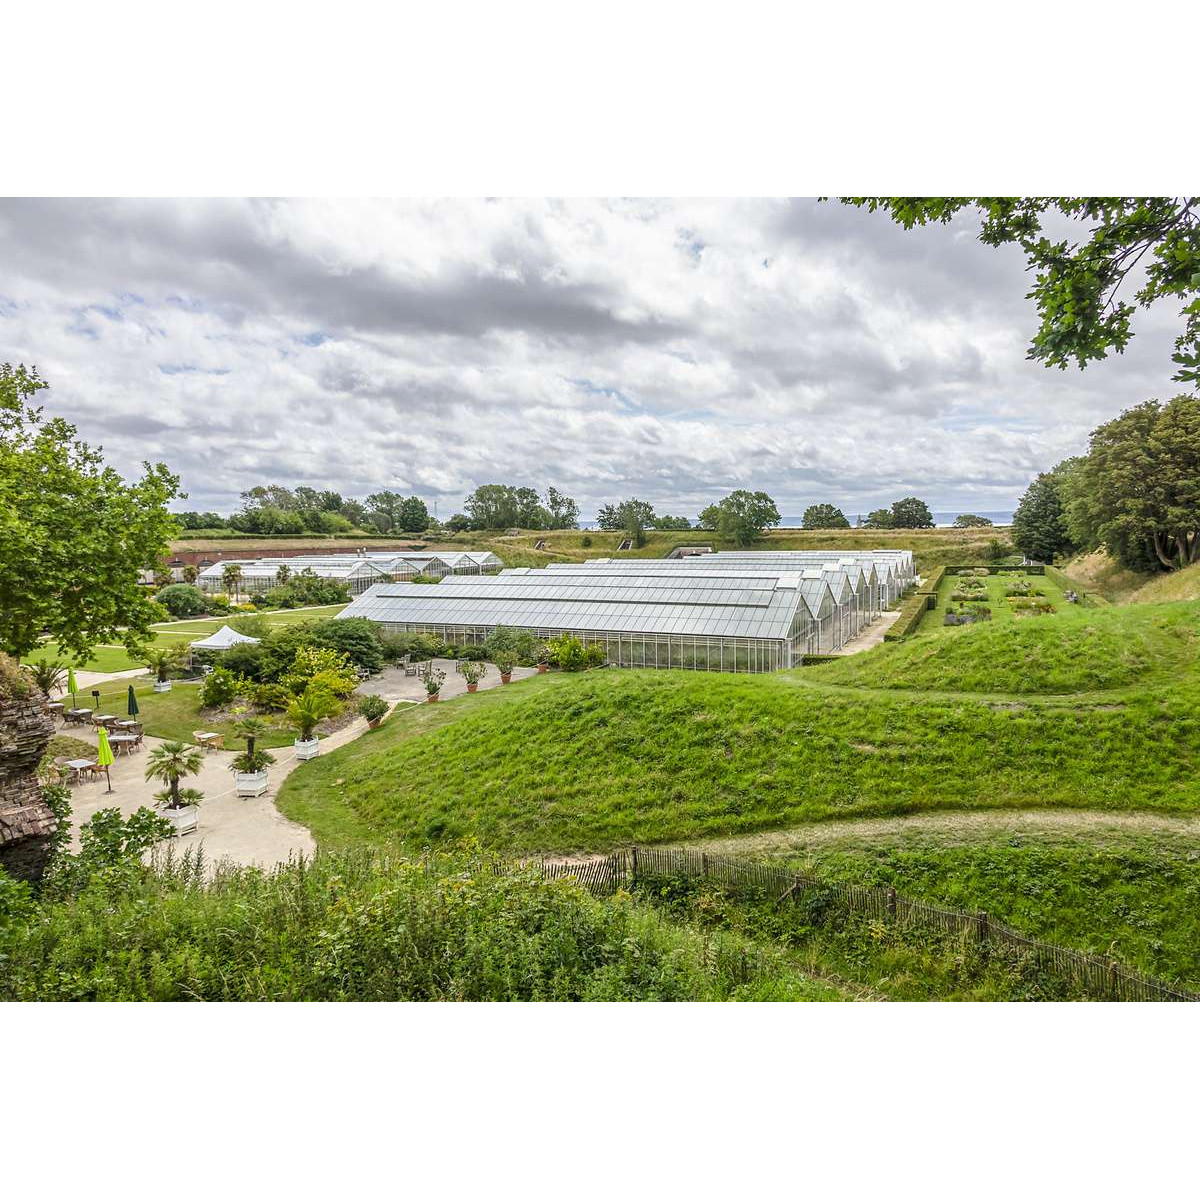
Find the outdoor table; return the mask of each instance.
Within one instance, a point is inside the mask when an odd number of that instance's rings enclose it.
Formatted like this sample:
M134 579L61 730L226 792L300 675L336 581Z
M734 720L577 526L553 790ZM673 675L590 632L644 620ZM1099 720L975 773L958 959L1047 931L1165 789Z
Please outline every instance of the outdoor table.
M131 734L114 734L109 737L109 743L117 752L123 749L126 754L130 753L133 745L136 741L136 737Z
M92 710L88 709L77 709L72 709L66 710L64 716L72 723L81 723L91 719Z
M198 744L207 750L215 748L223 748L223 741L224 735L219 733L200 731L194 731L194 736Z
M64 711L64 706L62 702L54 702L52 701L47 704L48 711L53 715L62 715Z
M127 730L137 728L140 724L140 722L133 720L115 720L114 725L120 729Z
M74 773L77 779L82 777L83 771L88 770L97 766L95 760L85 759L75 759L73 760L68 760L64 765Z
M104 725L106 728L118 719L115 714L94 714L92 720L95 725Z

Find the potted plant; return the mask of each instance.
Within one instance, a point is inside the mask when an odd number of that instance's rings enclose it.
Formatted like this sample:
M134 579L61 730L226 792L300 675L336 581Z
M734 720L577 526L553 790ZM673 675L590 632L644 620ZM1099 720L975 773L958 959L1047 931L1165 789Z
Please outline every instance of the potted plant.
M367 694L362 696L359 701L358 707L360 715L366 720L369 729L376 729L387 712L389 708L388 702L378 695Z
M236 794L241 797L255 797L265 793L268 786L267 767L276 760L267 751L256 749L256 740L270 728L263 719L249 714L246 709L241 709L239 718L234 725L234 733L246 740L246 749L234 757L229 768L235 772Z
M196 789L179 787L181 779L199 773L204 762L199 749L176 741L167 741L154 748L148 759L145 774L147 780L158 779L168 786L154 797L162 808L164 817L171 823L177 836L194 831L198 823L198 804L203 794Z
M171 688L170 672L177 666L179 659L177 650L173 648L152 646L144 653L143 662L155 676L153 690L157 693L169 692Z
M517 656L512 651L506 650L496 651L494 659L502 684L507 684L511 682L511 675L517 661Z
M547 672L549 664L549 647L544 643L540 643L537 648L535 654L535 658L537 669L539 674L543 674Z
M469 694L477 691L479 681L486 675L487 668L485 662L470 660L463 660L461 672L466 682L466 689Z
M319 755L319 740L315 735L315 727L323 720L336 714L341 707L334 696L324 688L314 687L310 684L301 695L290 702L286 711L286 719L300 734L294 742L297 760L305 761Z
M429 660L425 668L421 673L421 678L427 694L427 702L431 703L439 701L440 688L446 676L445 671L434 668L433 661Z

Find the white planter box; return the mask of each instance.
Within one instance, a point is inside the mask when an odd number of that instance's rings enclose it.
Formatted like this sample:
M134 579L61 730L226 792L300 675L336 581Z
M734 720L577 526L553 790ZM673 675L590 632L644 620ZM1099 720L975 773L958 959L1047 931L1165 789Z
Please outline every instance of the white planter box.
M239 772L235 773L236 785L236 795L244 797L252 797L264 794L268 786L268 774L266 770L256 772L247 773Z
M196 831L198 823L198 806L190 805L182 808L173 809L167 808L160 810L162 815L174 826L174 836L182 836Z
M172 688L172 684L170 680L164 681L158 681L156 680L153 685L153 692L160 693L170 692Z
M309 740L294 740L294 747L297 760L302 761L308 760L319 756L319 739L313 738Z

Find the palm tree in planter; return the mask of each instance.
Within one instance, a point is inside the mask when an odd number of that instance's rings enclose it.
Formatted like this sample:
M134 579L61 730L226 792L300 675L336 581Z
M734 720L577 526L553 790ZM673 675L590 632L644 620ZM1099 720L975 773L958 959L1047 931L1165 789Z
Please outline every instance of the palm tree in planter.
M177 741L167 741L154 748L147 761L145 778L159 780L168 786L154 798L163 806L163 815L173 824L176 836L195 830L198 822L198 805L203 793L191 788L180 789L180 781L188 776L198 774L202 768L203 758L199 749Z
M153 687L155 692L169 692L171 688L170 673L179 666L180 656L177 648L164 646L152 646L144 652L143 661L156 678Z
M338 713L341 708L339 701L327 690L310 684L301 695L290 701L286 711L286 719L300 735L294 742L297 759L303 761L319 755L319 740L315 735L315 728L321 721Z
M512 672L517 663L517 655L511 651L503 650L497 652L494 657L495 664L499 673L502 684L510 684Z
M469 694L477 691L478 683L486 674L487 669L486 663L469 660L463 660L461 672L466 682L466 689Z
M231 562L222 568L222 582L227 592L232 594L236 603L238 596L238 588L243 574L241 565Z
M360 698L358 706L360 715L366 720L369 729L376 729L389 709L388 703L382 696L367 694Z
M248 714L244 710L233 726L235 735L245 739L247 748L234 757L229 767L235 774L237 796L250 797L261 795L266 792L268 785L267 767L275 762L275 757L265 750L256 748L256 740L270 729L268 723L260 717Z

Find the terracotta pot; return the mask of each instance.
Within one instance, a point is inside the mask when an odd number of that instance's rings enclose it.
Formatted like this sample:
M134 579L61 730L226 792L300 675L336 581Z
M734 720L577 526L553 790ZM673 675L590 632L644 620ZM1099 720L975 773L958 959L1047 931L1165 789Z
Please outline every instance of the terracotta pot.
M501 673L500 677L502 684L507 684L511 682L511 672L507 673Z
M475 693L478 688L478 683L468 683L466 686L466 691L469 693Z
M437 693L427 694L427 703L433 703L438 702L439 698L439 694Z
M380 723L380 719L376 718L367 722L369 729L374 729L378 728Z
M537 669L539 674L547 673L548 668L548 664L540 662L537 665Z

